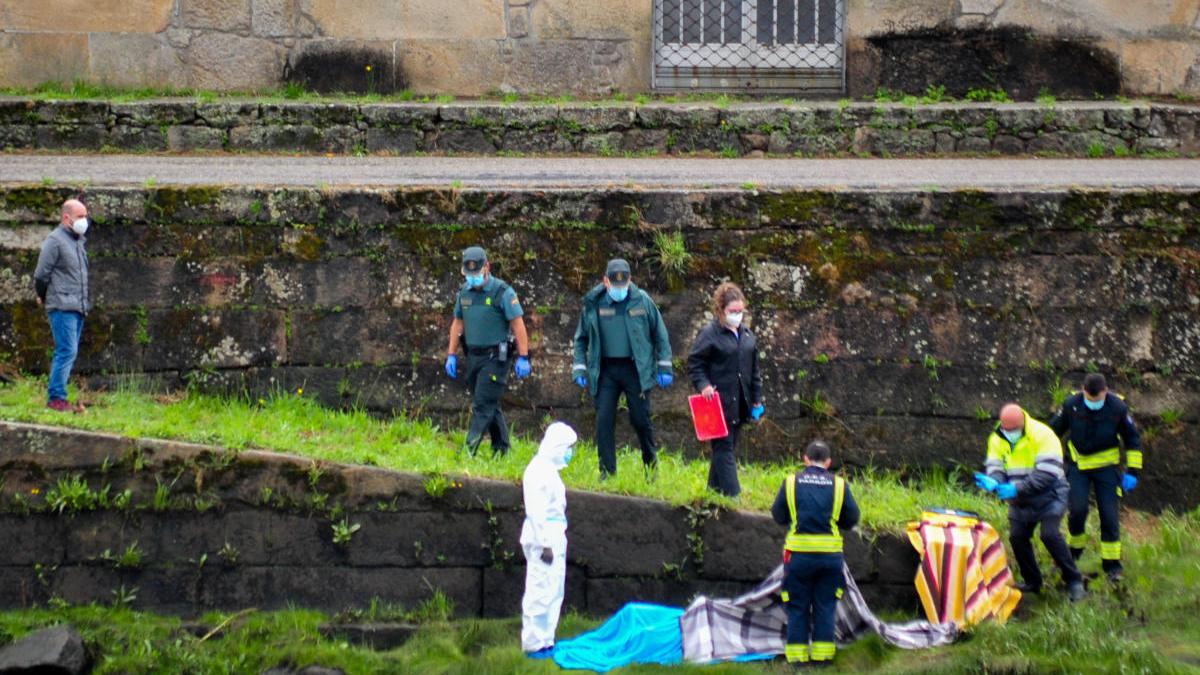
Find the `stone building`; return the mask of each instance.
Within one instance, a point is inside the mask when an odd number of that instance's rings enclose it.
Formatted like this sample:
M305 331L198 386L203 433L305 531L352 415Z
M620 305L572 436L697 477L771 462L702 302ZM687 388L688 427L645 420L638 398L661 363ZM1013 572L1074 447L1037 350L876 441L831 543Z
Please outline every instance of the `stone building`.
M384 92L406 89L423 94L481 95L491 93L606 95L616 92L638 93L671 87L740 91L758 89L859 96L883 87L913 92L940 85L959 97L972 88L1001 86L1018 98L1031 98L1044 88L1060 96L1200 94L1200 0L697 0L140 0L0 0L0 86L27 87L50 81L82 80L122 87L185 88L237 91L274 89L291 80L317 90Z

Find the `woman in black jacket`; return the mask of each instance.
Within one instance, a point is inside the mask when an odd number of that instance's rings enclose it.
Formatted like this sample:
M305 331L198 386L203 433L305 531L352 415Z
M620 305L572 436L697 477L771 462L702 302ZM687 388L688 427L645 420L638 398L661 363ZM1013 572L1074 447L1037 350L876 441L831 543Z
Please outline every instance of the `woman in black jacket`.
M751 420L757 421L764 413L761 395L762 386L755 337L742 323L745 307L745 298L739 287L729 282L720 285L713 296L714 321L703 327L697 336L688 357L688 372L694 388L707 398L719 395L729 432L727 437L712 440L712 455L708 480L708 487L728 496L735 497L741 492L734 453L742 425Z

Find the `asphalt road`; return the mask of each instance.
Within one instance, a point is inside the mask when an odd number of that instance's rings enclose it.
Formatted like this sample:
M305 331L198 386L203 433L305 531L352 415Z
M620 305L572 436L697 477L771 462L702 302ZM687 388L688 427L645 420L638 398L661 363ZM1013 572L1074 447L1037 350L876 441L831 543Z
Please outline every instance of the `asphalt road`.
M565 158L270 156L223 155L217 156L0 154L0 183L31 182L82 183L111 185L174 184L252 184L298 186L454 186L496 188L581 188L625 187L705 189L753 186L768 188L948 189L968 187L986 189L1060 189L1065 187L1200 189L1200 159L1128 159L825 159Z

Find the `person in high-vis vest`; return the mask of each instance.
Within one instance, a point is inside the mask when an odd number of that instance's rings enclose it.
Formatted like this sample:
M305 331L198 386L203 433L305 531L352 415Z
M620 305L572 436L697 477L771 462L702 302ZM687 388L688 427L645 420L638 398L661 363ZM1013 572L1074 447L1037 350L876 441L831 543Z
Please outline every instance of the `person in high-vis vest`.
M1043 577L1035 556L1032 541L1033 531L1040 527L1040 539L1060 570L1072 602L1080 600L1086 595L1081 575L1060 531L1061 520L1066 510L1067 492L1062 447L1059 438L1049 426L1031 417L1018 404L1010 403L1001 408L999 422L987 438L986 474L975 473L976 486L993 493L1009 504L1010 543L1024 582L1016 586L1024 593L1041 593Z
M796 665L811 664L821 665L830 663L836 654L835 633L836 606L845 586L843 571L843 542L840 530L854 527L859 521L860 511L844 479L830 472L831 450L827 444L820 440L809 443L804 452L805 471L790 474L785 478L772 507L772 516L776 522L789 527L784 548L785 573L782 596L788 616L785 655L788 662Z
M1119 395L1108 391L1105 377L1097 372L1085 376L1082 392L1069 397L1048 424L1060 437L1067 433L1067 480L1069 485L1068 506L1068 545L1076 560L1082 555L1087 539L1085 527L1089 508L1089 493L1094 490L1100 521L1100 548L1103 570L1111 581L1119 581L1122 577L1119 507L1119 498L1136 487L1143 460L1140 436L1128 407ZM1121 447L1125 448L1125 472L1121 471Z

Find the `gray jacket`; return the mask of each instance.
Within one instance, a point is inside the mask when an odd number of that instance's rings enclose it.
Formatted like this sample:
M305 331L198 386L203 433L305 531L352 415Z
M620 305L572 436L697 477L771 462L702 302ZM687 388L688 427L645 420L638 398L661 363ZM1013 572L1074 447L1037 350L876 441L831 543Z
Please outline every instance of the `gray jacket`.
M35 291L43 299L46 311L59 310L80 312L85 314L92 308L88 282L88 260L85 248L86 238L81 236L75 237L59 224L43 243L34 274Z

